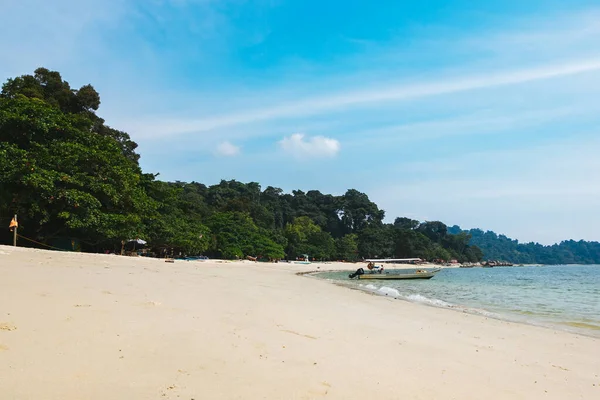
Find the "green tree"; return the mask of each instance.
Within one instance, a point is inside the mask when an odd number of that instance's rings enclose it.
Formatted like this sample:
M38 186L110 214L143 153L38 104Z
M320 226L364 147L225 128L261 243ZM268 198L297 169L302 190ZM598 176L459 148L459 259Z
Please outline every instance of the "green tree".
M354 189L349 189L339 200L340 206L338 213L341 217L341 222L345 233L358 233L371 224L375 225L380 224L384 217L384 211L379 209L376 204L370 201L367 195Z
M419 221L404 217L397 217L394 222L394 226L396 229L405 230L413 230L417 228L420 224L420 222Z
M328 232L323 232L320 227L316 224L308 217L297 217L293 222L288 224L285 229L285 235L288 241L287 253L289 257L297 257L306 254L318 259L332 259L335 255L335 241Z
M362 230L358 235L359 240L358 247L360 256L364 258L388 258L393 256L395 248L395 233L392 226L387 224L382 224L376 225L374 224Z
M257 227L251 217L247 214L236 212L219 212L212 215L208 221L208 225L212 232L212 241L211 250L213 255L220 257L229 259L242 258L249 255L254 256L261 256L274 259L283 258L284 252L283 247L270 238L266 231Z
M568 240L551 246L543 246L537 243L520 243L503 235L477 229L463 231L457 224L449 228L440 221L422 222L404 217L397 217L392 225L383 223L385 213L364 193L351 188L339 197L315 190L285 192L269 185L263 192L258 182L223 181L209 187L197 182L161 182L152 174L143 174L138 163L137 145L127 133L111 127L96 113L101 105L100 94L89 84L74 89L57 71L39 68L32 74L9 79L0 91L0 221L8 222L14 213L19 214L20 234L48 243L54 239L79 238L83 244L83 250L95 251L120 246L121 239L146 238L154 249L169 249L187 254L207 253L216 257L233 258L250 255L273 259L283 258L285 248L289 257L307 254L320 259L338 258L352 260L358 257L416 257L478 261L483 258L524 263L600 263L600 243ZM8 242L8 231L0 232L0 242Z
M436 243L441 243L442 239L447 235L447 226L441 222L437 221L424 222L419 225L416 229L424 235L426 236L432 241Z
M264 231L263 234L259 235L255 240L254 247L256 255L261 258L265 258L271 260L279 260L284 258L285 254L283 246L270 239Z
M91 121L84 116L64 113L40 99L18 95L0 99L0 175L2 179L2 214L19 213L23 234L45 240L60 237L76 237L84 239L92 248L112 242L138 236L141 228L141 216L151 207L149 199L140 184L141 171L136 163L123 156L117 143L110 139L91 132Z
M430 260L437 260L450 261L453 257L451 253L446 249L439 244L438 243L434 243L430 248L428 251L428 255L426 258Z
M144 235L155 249L164 249L187 255L201 255L208 249L210 242L210 230L201 221L201 214L186 211L183 195L185 191L185 187L154 180L152 176L144 176L147 181L145 188L153 202L153 211L144 216Z
M323 231L319 231L310 234L308 238L308 244L307 253L313 257L318 260L331 260L335 258L336 249L335 245L335 241L329 233Z
M38 68L33 75L24 75L7 81L3 86L0 98L13 99L22 96L43 100L47 104L58 109L65 114L75 114L86 118L92 123L91 130L96 133L113 139L119 144L124 155L137 163L139 157L135 152L137 144L133 142L127 133L110 128L104 124L104 120L95 114L100 105L100 97L96 90L89 84L82 86L79 90L71 89L69 83L63 80L59 72L49 70L45 68Z
M474 245L470 245L465 251L465 255L466 261L471 262L478 262L482 260L484 256L484 255L480 248Z
M416 258L429 259L430 253L430 249L433 245L430 239L421 233L413 230L400 230L396 232L395 255L398 258Z
M342 260L353 262L358 261L358 235L354 234L349 234L337 239L336 240L336 251L337 259Z
M442 243L444 247L454 254L457 259L462 262L466 260L465 253L469 246L469 243L471 239L471 235L465 232L461 232L454 235L447 235L442 238Z

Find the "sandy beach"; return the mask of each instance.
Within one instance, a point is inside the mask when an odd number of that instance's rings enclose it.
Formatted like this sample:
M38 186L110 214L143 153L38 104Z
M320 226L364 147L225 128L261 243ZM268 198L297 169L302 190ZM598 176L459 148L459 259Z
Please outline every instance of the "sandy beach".
M0 246L0 390L2 399L188 399L532 399L600 399L600 339L578 335L365 294L297 273L317 269L340 269L340 264L313 265L207 261L166 263L162 260L105 255L55 252Z

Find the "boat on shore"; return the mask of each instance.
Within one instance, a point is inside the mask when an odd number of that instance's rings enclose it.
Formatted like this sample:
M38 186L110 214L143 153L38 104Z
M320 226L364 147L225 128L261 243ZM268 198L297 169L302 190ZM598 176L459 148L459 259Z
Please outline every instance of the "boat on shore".
M429 279L433 278L440 269L430 271L419 271L412 273L391 273L387 272L381 273L369 273L358 275L357 274L357 278L363 280L398 280L425 279Z
M482 266L485 268L502 267L511 267L515 264L508 262L492 260L489 260L482 264Z
M374 261L381 262L394 262L399 263L408 262L412 263L420 259L383 259L381 260L364 260L368 262L367 267L369 271L367 272L362 268L357 269L354 273L348 275L350 279L373 280L399 280L422 279L430 279L434 277L436 273L442 269L440 268L429 271L422 269L417 269L413 272L406 273L400 272L392 272L384 271L383 266L379 267L374 264Z
M297 260L293 262L296 264L301 264L306 265L311 264L310 257L308 254L303 254L302 257L297 258Z

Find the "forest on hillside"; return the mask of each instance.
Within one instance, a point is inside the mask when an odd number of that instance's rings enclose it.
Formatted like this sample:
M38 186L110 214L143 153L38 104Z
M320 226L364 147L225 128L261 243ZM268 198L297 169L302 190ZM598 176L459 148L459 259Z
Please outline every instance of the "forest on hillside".
M511 239L503 235L499 235L491 231L484 231L480 229L473 229L464 231L458 226L448 227L449 232L454 234L465 233L471 236L470 244L477 246L483 251L486 259L501 260L522 264L600 264L600 243L596 242L566 240L557 244L544 246L538 243L521 243L517 240Z
M148 242L148 247L159 254L205 255L229 259L253 256L268 259L294 258L307 254L316 259L353 261L364 258L407 257L475 262L487 258L519 262L542 262L540 256L518 258L510 246L502 244L506 240L476 231L451 230L440 221L418 221L398 216L393 223L384 223L385 213L363 193L351 188L342 195L324 194L315 190L284 193L281 189L252 182L225 181L209 186L195 182L165 182L157 179L158 174L142 172L136 144L127 133L111 127L96 113L100 105L100 96L90 84L74 90L56 71L40 68L33 73L7 80L0 94L0 223L7 225L14 214L19 215L19 245L46 246L93 252L121 249L121 242L138 237ZM559 247L567 246L579 262L600 262L597 243L587 244L589 251L584 255L573 253L584 248L564 242ZM11 233L3 228L0 243L10 244ZM556 262L549 256L543 262ZM556 251L548 254L556 256L563 253Z

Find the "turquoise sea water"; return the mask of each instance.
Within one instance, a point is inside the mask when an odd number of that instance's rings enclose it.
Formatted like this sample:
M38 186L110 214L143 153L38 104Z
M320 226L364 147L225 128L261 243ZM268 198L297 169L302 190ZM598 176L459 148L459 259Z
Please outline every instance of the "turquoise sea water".
M315 274L317 277L330 280L373 293L440 307L451 308L496 318L551 327L600 337L600 266L560 266L485 268L450 268L441 270L435 277L429 280L369 281L348 280L348 272L328 272Z

